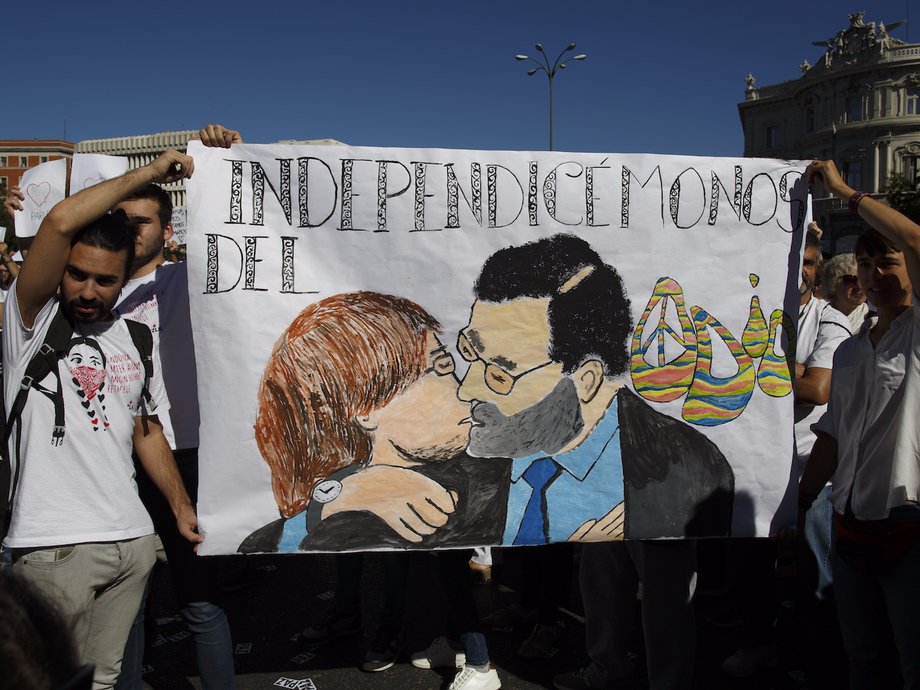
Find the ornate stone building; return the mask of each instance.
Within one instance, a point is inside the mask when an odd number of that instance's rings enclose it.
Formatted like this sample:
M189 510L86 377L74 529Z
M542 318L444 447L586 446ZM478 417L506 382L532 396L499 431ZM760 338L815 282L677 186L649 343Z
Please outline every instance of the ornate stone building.
M920 182L920 44L908 44L890 35L901 23L866 22L863 12L849 14L849 26L826 41L814 43L826 49L814 66L803 60L800 78L759 88L753 75L748 75L745 101L737 106L744 131L744 156L792 159L834 159L850 186L880 196L890 175L900 173L913 182ZM835 253L850 248L865 225L846 211L845 205L831 199L815 199L814 217L826 232L824 240L825 249Z

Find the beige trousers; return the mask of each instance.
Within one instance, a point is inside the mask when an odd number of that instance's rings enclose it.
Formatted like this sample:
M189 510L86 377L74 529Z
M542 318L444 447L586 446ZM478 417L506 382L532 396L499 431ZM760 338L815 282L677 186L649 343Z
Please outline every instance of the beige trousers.
M13 549L13 570L35 584L59 607L71 623L76 644L83 663L95 664L93 688L97 690L114 687L120 671L125 644L141 602L147 579L155 561L154 536L150 535L120 542L91 543L36 549Z

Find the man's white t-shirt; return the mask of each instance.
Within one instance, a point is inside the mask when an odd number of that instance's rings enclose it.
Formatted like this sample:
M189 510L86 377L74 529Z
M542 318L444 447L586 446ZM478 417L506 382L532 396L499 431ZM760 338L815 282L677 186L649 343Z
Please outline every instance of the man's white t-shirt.
M152 398L149 405L142 401L144 370L139 353L122 318L109 321L76 325L66 357L59 361L57 375L52 371L40 384L51 393L60 389L63 400L63 434L57 431L54 398L31 388L21 418L20 473L12 507L12 524L4 545L12 549L126 540L153 533L153 525L137 494L132 457L132 438L136 416L166 412L169 406L160 372L159 358L154 346L154 373L148 385ZM42 308L30 330L22 326L14 282L6 304L3 333L4 392L7 410L12 406L28 363L43 343L52 319L61 306L57 296ZM18 431L14 428L9 449L14 461Z
M851 336L850 323L847 317L824 300L812 297L807 304L801 307L796 338L796 361L808 368L832 369L834 355L839 345ZM812 427L821 417L827 406L796 403L794 408L796 453L799 474L803 473L817 435L812 431Z
M145 276L127 281L114 311L120 315L146 324L150 329L158 345L163 367L163 377L171 406L169 415L161 415L165 436L174 450L198 448L199 418L196 366L189 305L187 264L166 262Z

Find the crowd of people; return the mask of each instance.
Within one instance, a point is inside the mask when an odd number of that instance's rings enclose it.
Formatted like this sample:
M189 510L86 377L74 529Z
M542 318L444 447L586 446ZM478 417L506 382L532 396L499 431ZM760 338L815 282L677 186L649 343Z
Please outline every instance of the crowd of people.
M16 600L16 615L0 621L0 657L15 687L140 688L143 656L145 600L158 537L168 561L183 620L193 635L203 688L235 687L231 628L223 607L217 560L197 557L198 405L186 266L171 243L171 201L160 185L191 177L195 161L171 150L149 164L68 197L47 214L20 267L0 245L0 289L4 298L2 341L9 487L0 600ZM723 571L731 592L714 624L740 627L739 648L721 664L725 674L744 678L777 663L775 574L778 548L794 550L807 657L818 658L827 629L812 622L833 620L846 648L850 688L920 687L920 430L916 414L920 399L920 319L912 308L913 282L920 284L920 227L890 207L847 185L831 161L814 161L806 171L807 182L844 201L869 227L849 253L823 258L819 228L810 226L805 238L795 352L795 446L787 500L798 507L796 525L773 524L773 539L727 539ZM578 577L585 613L587 666L555 676L555 688L618 688L639 673L631 656L633 611L639 588L648 685L655 690L692 688L696 658L693 602L699 569L695 539L643 540L616 510L590 528L615 539L581 544ZM457 668L450 690L497 690L502 682L487 649L488 626L525 623L534 627L518 655L534 659L546 653L559 636L554 614L567 593L574 560L571 545L558 544L525 551L533 576L515 606L481 618L471 592L470 553L455 549L436 552L438 580L451 606L443 635L410 656L413 666ZM392 553L385 558L384 612L361 667L366 672L385 672L405 651L406 554ZM361 554L338 554L334 602L301 632L301 642L315 647L361 631ZM423 312L402 336L423 358L418 371L453 377L441 364L436 321ZM285 518L254 533L240 550L272 551L285 539L323 540L323 529L293 535ZM606 265L586 253L547 293L548 301L600 276ZM607 400L584 436L602 425L610 400L630 403L594 371L589 400ZM211 124L199 132L204 145L226 147L242 141L239 132ZM564 253L558 240L546 240L516 250ZM477 366L493 366L473 344L461 355ZM116 358L134 376L106 377L106 367ZM804 668L813 687L822 687L821 662ZM488 263L476 287L484 301L491 287ZM385 302L373 305L385 322L388 312L406 307ZM21 191L13 188L6 205L20 209ZM704 448L694 450L716 470L716 456ZM472 316L480 329L488 325L483 307ZM522 502L521 543L530 506ZM623 466L629 462L630 447L622 441ZM551 530L545 521L535 529L542 538ZM887 629L893 633L896 650L885 644ZM471 568L489 572L479 555Z

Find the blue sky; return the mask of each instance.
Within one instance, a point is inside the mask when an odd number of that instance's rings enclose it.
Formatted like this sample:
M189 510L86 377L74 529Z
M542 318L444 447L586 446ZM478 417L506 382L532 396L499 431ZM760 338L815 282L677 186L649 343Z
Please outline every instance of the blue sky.
M545 75L526 76L527 64L513 60L515 53L536 54L533 44L539 40L553 57L572 41L589 59L569 66L554 82L554 143L557 150L735 156L744 152L736 103L743 101L746 74L753 73L759 86L797 78L803 57L815 64L823 50L810 44L848 26L847 12L866 9L866 21L893 21L910 17L912 24L893 31L895 37L920 43L920 0L878 0L851 6L838 0L662 2L468 0L385 2L363 0L227 2L162 0L156 3L94 2L81 3L20 3L15 20L5 25L3 45L11 56L6 73L19 74L19 84L5 90L0 118L0 138L62 138L74 140L197 128L212 121L241 129L247 142L268 142L283 139L334 138L355 145L527 150L544 150L548 144L548 90Z

